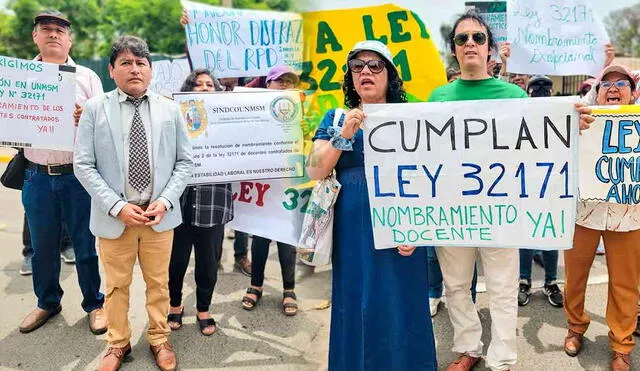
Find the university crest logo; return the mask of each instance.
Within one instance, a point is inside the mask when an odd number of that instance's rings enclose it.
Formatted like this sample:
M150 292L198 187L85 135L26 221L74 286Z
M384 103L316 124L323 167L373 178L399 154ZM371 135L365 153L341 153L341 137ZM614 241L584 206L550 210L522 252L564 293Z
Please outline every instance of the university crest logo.
M208 124L206 111L204 107L204 100L189 100L187 101L181 102L180 107L181 111L186 122L189 135L192 138L200 137L204 133L206 136L206 129Z
M285 96L281 96L273 100L270 106L271 113L274 118L278 121L282 123L289 123L295 120L298 114L299 106L289 97Z

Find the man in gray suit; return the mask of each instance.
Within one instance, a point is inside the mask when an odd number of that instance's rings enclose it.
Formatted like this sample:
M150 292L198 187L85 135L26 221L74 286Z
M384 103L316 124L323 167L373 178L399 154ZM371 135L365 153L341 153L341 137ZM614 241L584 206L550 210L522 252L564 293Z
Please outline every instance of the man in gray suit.
M168 282L168 270L174 228L181 223L180 197L193 170L191 147L184 121L178 107L171 101L148 90L152 74L149 49L145 41L134 36L123 36L113 45L109 68L110 74L115 81L117 89L87 102L79 124L74 155L74 168L76 175L92 198L90 229L99 239L100 256L105 270L107 291L105 305L109 322L107 338L108 350L101 362L99 370L116 370L131 350L130 341L131 332L128 319L129 293L134 263L138 257L146 286L146 305L149 321L147 337L158 367L162 370L175 370L176 356L168 340L169 328L166 320L169 307Z

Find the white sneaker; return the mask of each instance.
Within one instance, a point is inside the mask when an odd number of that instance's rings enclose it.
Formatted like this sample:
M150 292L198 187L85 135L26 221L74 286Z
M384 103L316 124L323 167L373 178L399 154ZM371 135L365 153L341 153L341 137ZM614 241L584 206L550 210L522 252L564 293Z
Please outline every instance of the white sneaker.
M433 317L437 314L438 310L438 307L442 300L442 298L429 298L429 302L430 312L431 317Z

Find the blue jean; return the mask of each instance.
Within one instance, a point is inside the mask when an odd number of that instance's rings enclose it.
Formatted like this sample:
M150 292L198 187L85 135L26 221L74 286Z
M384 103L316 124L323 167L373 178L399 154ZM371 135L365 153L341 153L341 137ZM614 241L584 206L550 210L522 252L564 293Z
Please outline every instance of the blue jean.
M551 283L557 279L557 267L559 254L557 250L552 250L550 251L542 251L542 255L544 263L545 275L545 284ZM527 249L519 249L520 261L520 279L523 280L531 281L532 267L533 258L535 250Z
M87 312L103 307L104 297L100 290L101 281L98 268L98 259L95 246L95 237L90 233L89 224L91 202L88 194L72 173L54 176L35 170L26 168L22 194L22 201L27 217L30 231L32 248L34 252L32 260L34 291L38 299L38 307L44 310L53 310L60 304L63 292L59 282L61 264L60 257L60 242L64 225L69 233L76 257L76 269L80 288L83 295L82 307Z
M427 256L429 267L428 266L429 290L429 298L441 298L443 291L443 278L442 274L434 246L430 246L426 247L427 251ZM476 303L477 283L477 269L475 266L471 287L472 302Z

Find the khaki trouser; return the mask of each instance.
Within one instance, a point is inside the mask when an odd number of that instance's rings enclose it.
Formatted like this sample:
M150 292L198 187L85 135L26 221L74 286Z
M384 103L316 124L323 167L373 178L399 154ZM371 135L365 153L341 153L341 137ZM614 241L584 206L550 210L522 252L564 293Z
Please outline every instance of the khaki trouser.
M436 251L442 272L449 315L454 331L453 352L478 357L482 355L483 347L482 338L482 324L471 298L470 288L473 276L477 251L479 253L485 276L491 317L491 341L487 350L486 363L493 371L510 369L517 361L517 342L516 337L518 306L517 302L519 271L519 250L510 248L500 248L438 247Z
M122 348L130 341L131 331L128 317L130 294L129 290L132 280L133 269L137 258L146 284L146 306L149 324L146 338L151 345L158 345L167 341L170 330L167 323L167 316L169 308L168 277L168 270L171 253L173 230L158 233L149 227L126 227L124 232L118 239L111 239L99 238L99 253L106 275L106 292L105 307L109 325L106 339L110 347Z
M591 229L576 225L573 243L573 248L564 252L565 268L565 310L567 317L569 329L581 334L585 333L591 320L584 308L586 290L588 277L601 235L604 241L605 253L609 277L606 321L609 328L609 339L612 350L625 354L630 354L635 344L632 334L636 326L638 294L640 254L640 230L625 232L602 231Z

